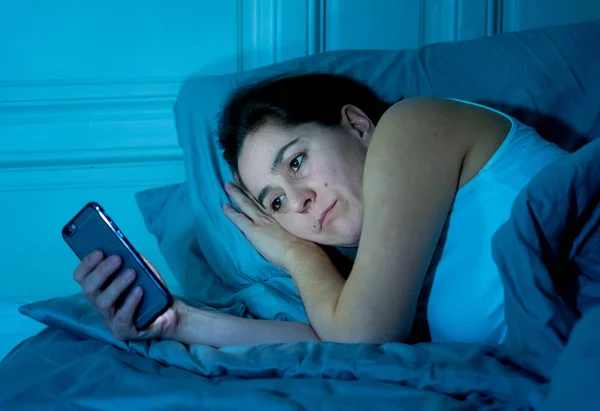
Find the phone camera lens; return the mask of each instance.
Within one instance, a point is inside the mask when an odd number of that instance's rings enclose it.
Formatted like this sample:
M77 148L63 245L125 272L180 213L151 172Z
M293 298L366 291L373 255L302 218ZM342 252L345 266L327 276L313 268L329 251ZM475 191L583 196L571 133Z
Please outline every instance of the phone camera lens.
M65 232L65 234L69 237L73 236L76 232L77 230L77 226L74 224L70 224L66 227Z

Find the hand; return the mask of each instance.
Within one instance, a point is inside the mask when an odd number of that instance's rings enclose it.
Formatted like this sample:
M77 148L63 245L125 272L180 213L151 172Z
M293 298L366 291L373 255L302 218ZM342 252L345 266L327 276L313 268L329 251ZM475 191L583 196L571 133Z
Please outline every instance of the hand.
M280 267L287 269L290 252L296 248L305 247L314 247L314 243L308 241L295 236L287 231L272 217L263 212L253 199L249 197L238 187L232 183L228 183L224 187L231 198L238 206L242 212L238 212L231 206L227 204L223 206L223 210L226 215L244 234L262 256L272 263Z
M142 298L143 294L141 287L137 287L128 295L118 310L115 305L123 293L135 279L136 273L131 270L127 270L115 278L111 278L121 265L121 258L115 255L104 260L102 251L95 251L84 258L80 264L74 269L73 277L80 285L85 296L92 306L103 318L106 326L118 340L167 339L172 338L176 328L182 303L175 299L173 306L160 316L146 329L142 331L137 330L133 321L135 311ZM145 257L141 256L161 282L165 284L163 279L156 269Z

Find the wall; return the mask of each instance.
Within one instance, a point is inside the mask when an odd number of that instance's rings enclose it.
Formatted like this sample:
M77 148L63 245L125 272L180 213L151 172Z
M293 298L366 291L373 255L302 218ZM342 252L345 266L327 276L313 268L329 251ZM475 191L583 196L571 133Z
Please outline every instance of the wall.
M70 0L0 0L0 113L0 217L2 224L0 242L0 299L9 296L49 297L78 291L70 275L77 261L63 242L59 230L72 214L91 199L101 202L132 242L158 266L171 285L175 285L153 239L145 230L133 196L136 191L182 181L185 177L170 110L182 80L193 73L211 74L243 70L309 54L338 49L385 48L411 48L438 41L453 41L550 24L600 17L600 3L592 0L523 0L218 0L105 0L101 2Z

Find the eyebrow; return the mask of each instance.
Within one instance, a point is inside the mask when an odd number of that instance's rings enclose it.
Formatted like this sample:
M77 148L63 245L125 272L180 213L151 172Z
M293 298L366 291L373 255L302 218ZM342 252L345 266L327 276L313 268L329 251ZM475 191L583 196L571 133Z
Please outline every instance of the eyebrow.
M276 155L274 159L271 167L271 171L273 174L277 174L282 165L285 153L288 149L298 142L300 138L298 137L280 148ZM260 192L258 196L258 201L263 208L266 208L263 202L269 191L273 189L271 185L266 185Z
M263 202L267 194L271 189L272 191L272 186L268 185L261 190L261 191L258 196L258 201L263 208L266 208Z
M286 151L289 148L298 142L299 138L300 137L298 137L282 147L277 153L274 160L272 164L271 171L274 174L278 173L279 170L283 162L283 158Z

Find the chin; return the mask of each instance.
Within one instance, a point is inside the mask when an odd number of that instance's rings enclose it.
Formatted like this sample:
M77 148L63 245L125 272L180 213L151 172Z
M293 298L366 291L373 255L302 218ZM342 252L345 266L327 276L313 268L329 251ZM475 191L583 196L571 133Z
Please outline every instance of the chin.
M330 245L341 247L357 247L359 243L360 239L361 230L356 228L350 229L345 230L337 233L335 240Z
M341 247L357 247L361 236L362 224L346 224L338 224L342 221L334 221L333 226L328 227L329 229L322 233L316 235L305 235L309 233L303 233L304 235L292 233L296 236L312 242L326 246Z
M360 239L360 236L357 236L347 239L339 244L336 245L339 247L358 247Z

